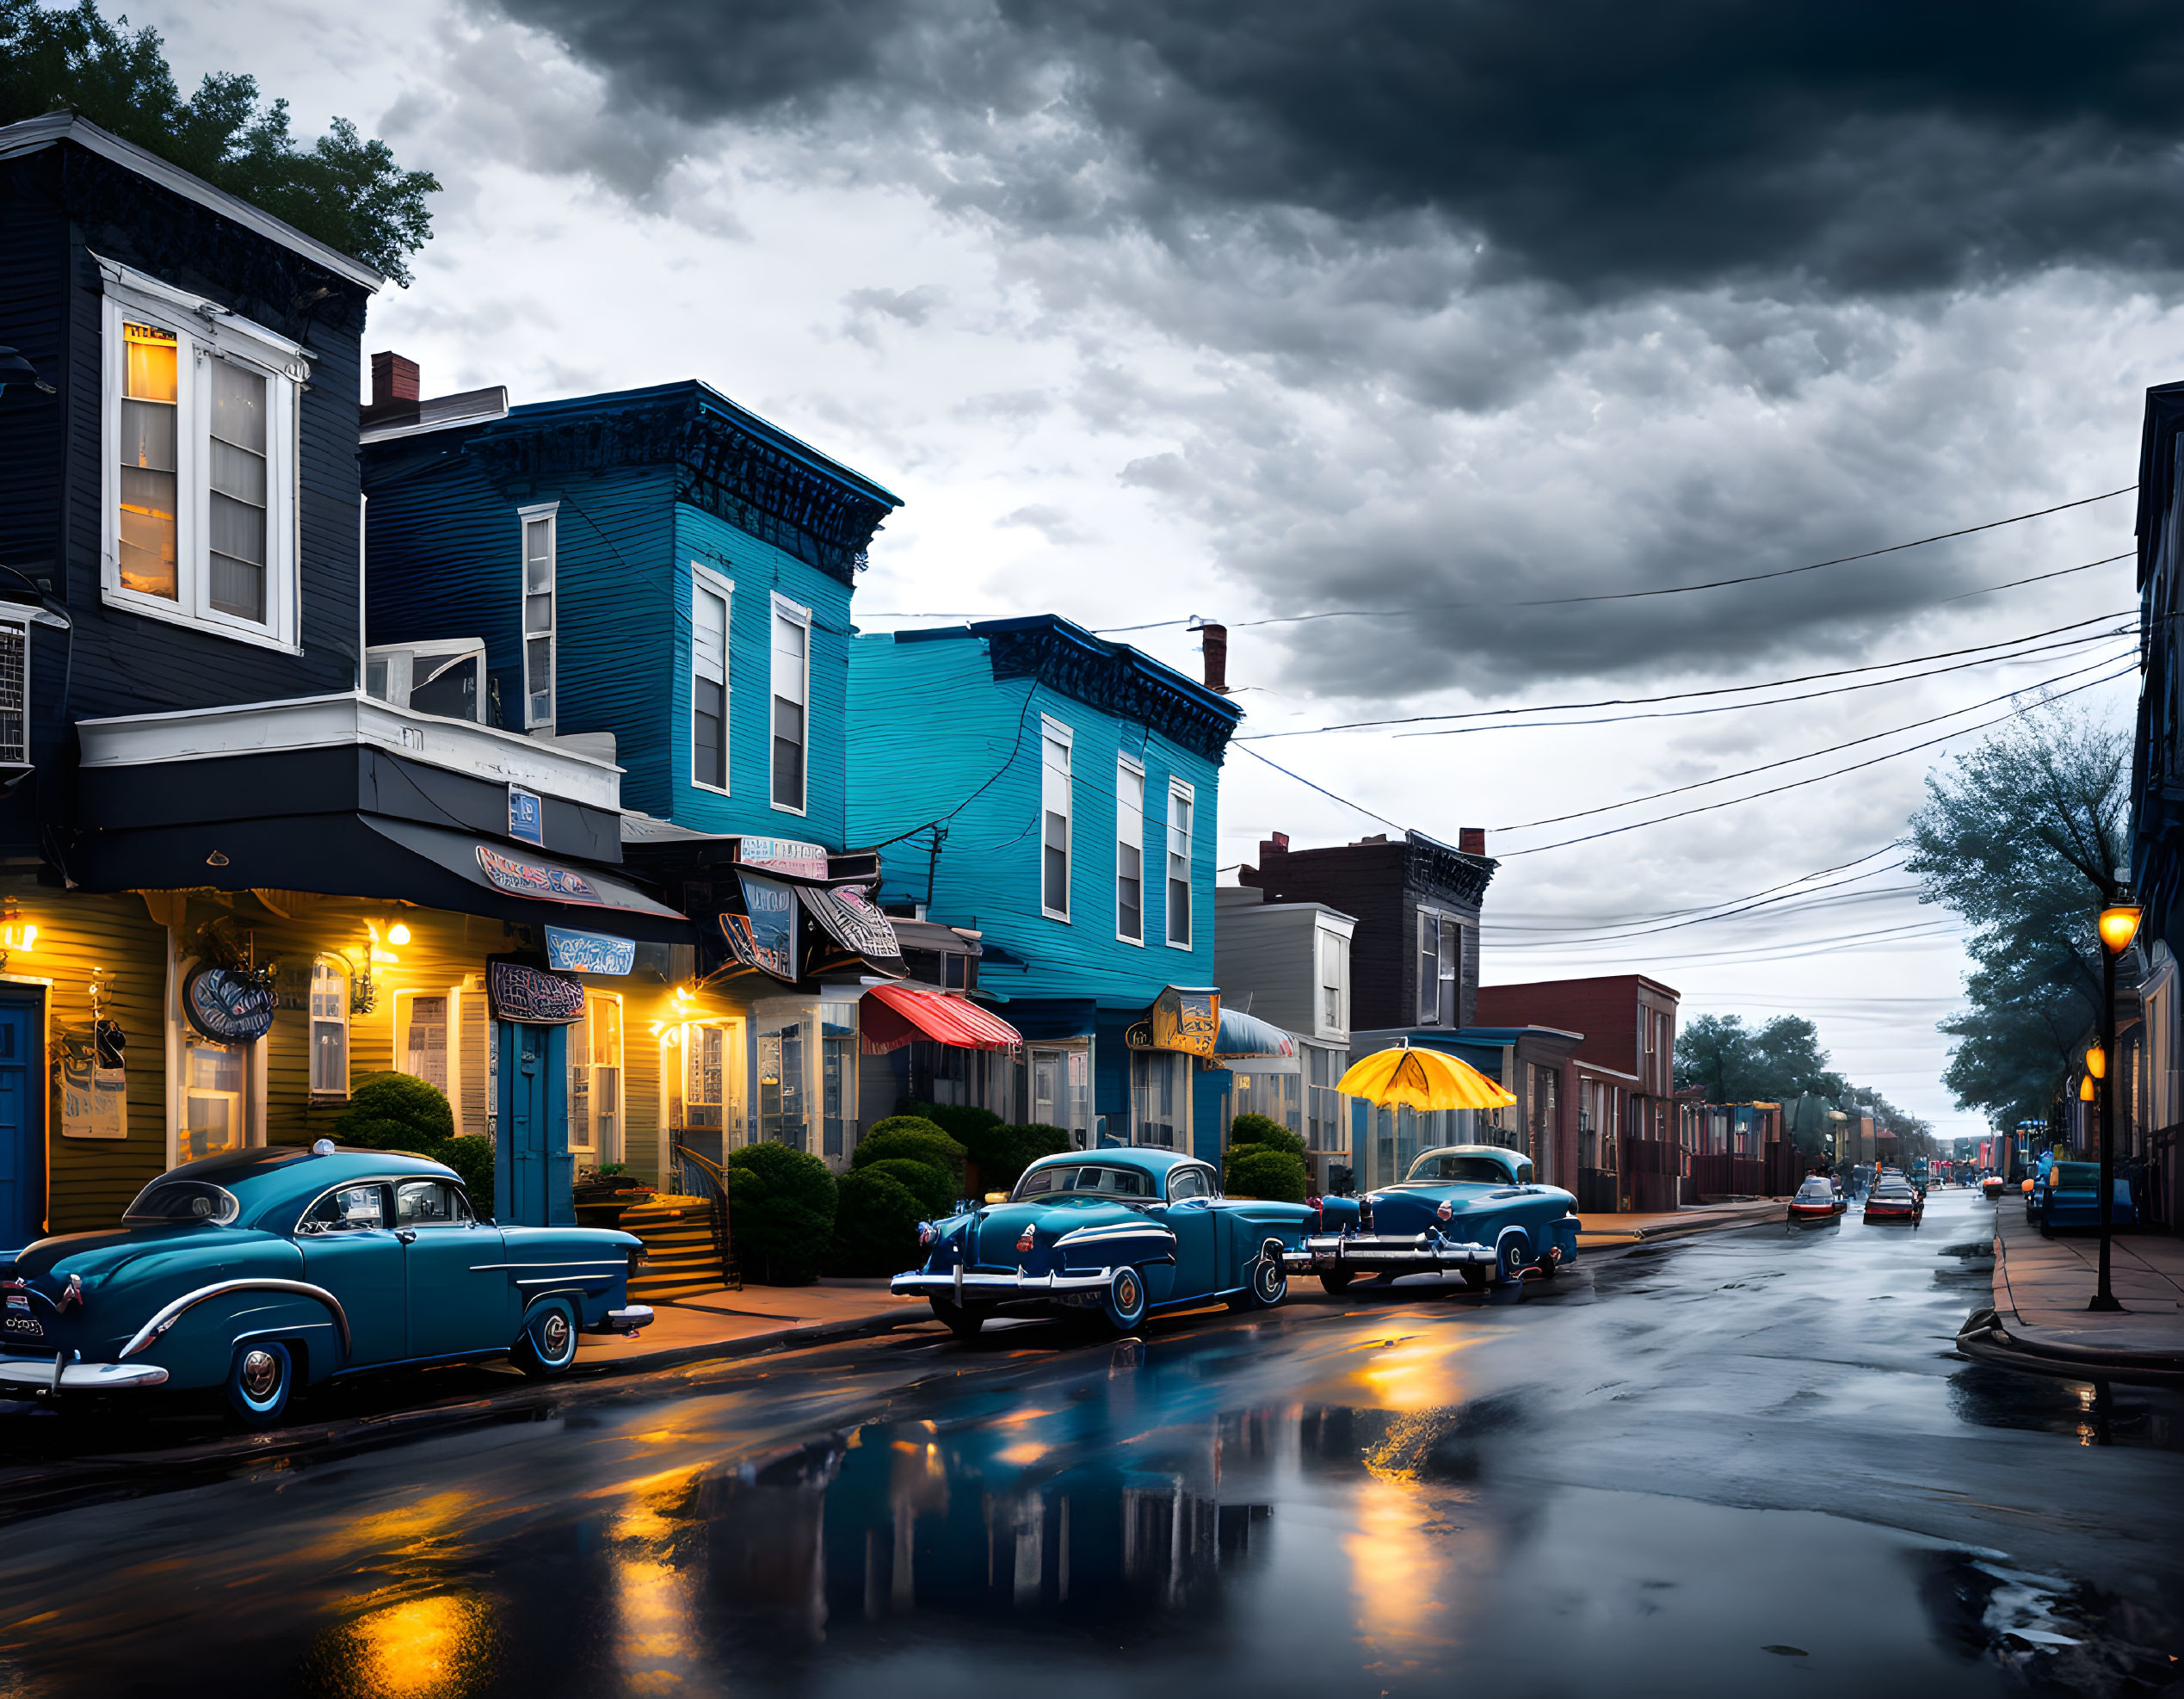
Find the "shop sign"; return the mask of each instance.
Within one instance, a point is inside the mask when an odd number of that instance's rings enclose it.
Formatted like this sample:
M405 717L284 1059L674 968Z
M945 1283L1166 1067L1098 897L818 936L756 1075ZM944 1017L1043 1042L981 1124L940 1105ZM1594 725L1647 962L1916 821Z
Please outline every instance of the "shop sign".
M476 849L477 861L488 880L499 889L540 899L603 905L604 900L597 890L580 874L568 869L503 854L480 843Z
M489 1004L494 1018L532 1024L566 1025L583 1017L584 992L582 984L527 965L498 960L488 962Z
M1209 1058L1214 1054L1219 1029L1219 998L1218 990L1170 987L1163 989L1145 1020L1132 1023L1124 1035L1126 1048L1169 1051Z
M795 984L799 973L797 936L799 912L796 889L776 881L746 874L739 874L745 911L743 915L722 915L722 924L731 948L746 963L787 983Z
M182 1002L189 1023L206 1037L222 1043L251 1042L265 1035L273 1022L276 999L272 987L221 967L209 966L198 967L185 983Z
M124 1067L100 1066L96 1040L91 1029L67 1030L60 1040L62 1135L66 1138L120 1140L126 1136L126 1072Z
M544 847L542 800L539 795L511 782L508 788L508 834L511 838Z
M901 946L888 917L872 902L869 887L805 887L801 897L822 928L848 951L868 963L891 972L902 972Z
M635 941L549 925L545 927L549 967L554 970L608 976L626 976L634 969Z
M824 846L772 837L745 836L740 839L737 855L738 866L759 868L797 878L823 880L828 875L828 853Z

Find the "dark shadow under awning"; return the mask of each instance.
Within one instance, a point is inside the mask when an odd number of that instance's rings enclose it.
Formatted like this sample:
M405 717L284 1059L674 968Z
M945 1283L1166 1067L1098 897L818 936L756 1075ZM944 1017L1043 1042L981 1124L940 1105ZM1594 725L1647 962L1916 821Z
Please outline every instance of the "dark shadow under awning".
M392 901L525 924L552 922L654 942L691 943L696 934L688 918L613 872L466 831L376 816L336 812L93 833L86 842L81 867L71 868L80 885L92 890L213 888L225 891L283 889Z

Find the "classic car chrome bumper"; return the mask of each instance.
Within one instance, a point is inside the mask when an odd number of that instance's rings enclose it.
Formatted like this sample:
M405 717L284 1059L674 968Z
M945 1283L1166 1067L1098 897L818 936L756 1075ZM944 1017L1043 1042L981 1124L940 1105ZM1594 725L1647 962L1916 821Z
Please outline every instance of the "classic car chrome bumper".
M1105 1291L1113 1278L1114 1270L1105 1269L1034 1276L1018 1271L1009 1273L964 1271L959 1269L944 1273L919 1270L897 1275L890 1283L894 1294L986 1302L1032 1300L1077 1294L1092 1294Z
M632 1304L621 1308L607 1312L602 1322L589 1331L596 1332L634 1334L637 1331L651 1325L656 1318L653 1309L646 1305Z
M133 1389L163 1385L170 1378L166 1368L147 1363L88 1362L70 1360L73 1353L64 1353L61 1356L36 1358L0 1355L0 1387L48 1391L88 1391Z
M1418 1270L1495 1265L1497 1253L1493 1246L1452 1241L1425 1234L1404 1237L1371 1235L1333 1235L1308 1237L1302 1250L1285 1252L1284 1262L1287 1273L1302 1274L1336 1271L1348 1268L1368 1270L1402 1266Z

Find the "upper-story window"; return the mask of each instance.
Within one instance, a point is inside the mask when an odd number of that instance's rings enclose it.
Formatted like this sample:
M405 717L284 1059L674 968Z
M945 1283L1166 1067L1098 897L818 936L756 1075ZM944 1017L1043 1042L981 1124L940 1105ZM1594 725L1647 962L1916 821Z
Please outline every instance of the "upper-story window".
M306 367L300 347L229 312L103 261L105 284L105 440L108 444L103 584L107 601L152 617L187 623L245 641L293 648L296 643L298 549L296 510L298 405Z
M558 503L519 509L521 553L523 666L526 730L552 731L557 717L558 671L557 639Z
M1073 833L1072 733L1069 727L1042 715L1041 757L1040 893L1042 912L1048 917L1066 921L1070 918L1070 878Z
M1116 924L1118 939L1137 944L1144 943L1144 860L1145 776L1142 765L1128 756L1119 757L1117 773Z
M772 715L772 801L774 807L802 814L806 806L811 611L775 596L773 605L771 712Z
M691 777L694 783L725 793L729 792L729 638L734 584L721 575L694 562L692 605L692 757Z
M1456 917L1423 909L1418 916L1418 1023L1422 1026L1456 1026L1460 1024L1458 985L1461 952L1462 924Z
M1346 1033L1348 1026L1348 955L1345 940L1331 931L1322 930L1317 933L1320 1030L1332 1036Z
M1193 942L1192 885L1194 794L1191 786L1179 781L1171 782L1169 797L1167 843L1167 941L1171 947L1189 949Z

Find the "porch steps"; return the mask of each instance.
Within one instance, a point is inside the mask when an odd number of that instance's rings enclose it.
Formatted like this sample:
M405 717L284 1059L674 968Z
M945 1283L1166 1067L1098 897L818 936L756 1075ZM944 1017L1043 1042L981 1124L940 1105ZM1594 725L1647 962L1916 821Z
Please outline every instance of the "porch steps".
M631 1299L645 1302L661 1302L720 1288L730 1283L713 1238L710 1200L700 1197L664 1195L623 1211L620 1227L639 1237L645 1245L648 1267L629 1287Z

